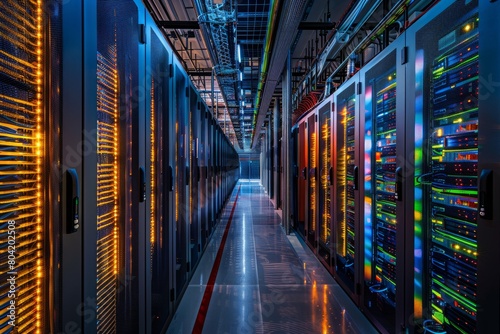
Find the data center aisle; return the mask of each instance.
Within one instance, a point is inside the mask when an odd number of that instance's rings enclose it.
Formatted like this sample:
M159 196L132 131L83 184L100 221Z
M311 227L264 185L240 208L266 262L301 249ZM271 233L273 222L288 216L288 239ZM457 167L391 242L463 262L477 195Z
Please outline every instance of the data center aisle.
M280 218L276 213L267 195L257 180L240 180L226 206L220 223L198 266L169 327L167 333L320 333L378 333L366 319L304 244L293 235L287 237L280 225ZM219 252L220 244L225 248Z

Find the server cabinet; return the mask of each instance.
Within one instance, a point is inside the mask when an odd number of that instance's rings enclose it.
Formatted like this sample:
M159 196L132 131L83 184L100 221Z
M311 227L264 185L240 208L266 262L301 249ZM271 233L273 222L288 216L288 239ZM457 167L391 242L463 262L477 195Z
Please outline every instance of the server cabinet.
M415 93L407 110L414 121L413 131L415 136L414 217L414 241L415 245L413 295L417 329L422 327L426 331L449 333L475 333L477 329L478 263L478 177L480 171L477 164L482 160L478 148L478 134L487 134L495 124L478 123L481 105L479 97L479 20L476 1L459 1L452 3L440 3L423 19L408 31L408 45L413 52L410 61L411 67L408 89ZM483 318L486 324L492 320ZM489 192L484 196L493 196Z
M306 238L306 219L307 203L309 199L307 195L308 160L308 152L307 148L308 146L306 133L307 129L307 122L304 118L298 125L298 135L297 133L298 141L298 160L299 174L298 181L297 204L298 208L297 225L298 231L305 240Z
M190 179L189 160L189 114L188 89L187 77L179 63L175 60L174 65L174 85L173 89L174 99L174 110L176 117L175 130L176 134L175 155L175 173L176 178L175 193L175 233L176 237L175 246L176 276L176 283L175 296L178 298L186 285L189 268L188 250L189 240L188 224L189 222L189 212L190 208L189 203L189 183Z
M189 224L190 234L189 239L190 257L189 261L191 269L196 266L201 250L201 231L200 218L199 195L200 191L199 184L200 180L199 161L200 117L201 111L199 98L194 86L189 86L189 122L190 130L189 135L190 149L189 153L190 181L189 208L190 206L189 219Z
M219 217L219 194L220 190L219 183L219 169L218 156L219 158L218 150L219 146L218 135L218 125L217 120L218 119L214 118L213 123L212 133L213 163L213 192L214 214L214 225Z
M360 282L361 261L360 240L360 198L359 194L360 182L360 170L361 166L360 149L361 145L359 128L360 124L359 101L359 74L356 75L343 84L341 88L334 93L335 112L332 125L332 133L333 137L332 154L335 168L332 176L334 181L332 185L333 205L331 215L333 219L335 268L334 275L338 282L348 293L354 301L359 302L360 291L356 291L356 287Z
M481 110L478 117L480 127L478 135L478 175L485 175L482 170L491 170L494 175L489 187L488 182L479 182L478 194L485 193L483 200L487 198L494 200L488 204L498 203L500 180L498 176L500 172L500 159L498 146L500 131L497 130L500 123L498 109L500 102L500 92L498 88L500 84L500 71L498 59L500 52L499 36L500 30L498 16L500 9L500 1L492 2L478 1L480 22L479 33L480 56L479 61L480 72L479 83L479 106ZM498 242L500 234L500 226L498 222L500 215L500 205L493 205L489 214L478 216L478 230L477 234L478 258L477 301L477 333L500 332L500 322L496 315L500 313L500 284L498 278L500 274L500 268L497 264L500 257L500 243Z
M319 257L330 271L333 264L331 255L333 246L331 229L332 223L332 206L331 185L333 181L332 155L332 125L333 95L318 106L317 111L319 120L318 129L319 133L318 144L319 155L318 164L319 173L318 198L318 220L319 224L318 229L318 246L317 250Z
M148 184L147 200L148 204L148 231L147 235L148 243L146 260L147 264L146 271L146 333L160 333L172 313L171 291L173 287L173 274L175 270L175 262L172 258L173 248L174 196L174 172L175 132L170 130L175 127L175 116L171 106L173 102L171 96L172 83L171 74L172 55L161 33L157 29L152 19L147 22L148 27L146 61L146 86L148 90L148 108L146 108L146 123L148 162L146 169Z
M313 112L307 115L307 126L306 130L307 142L307 173L306 188L307 200L306 199L305 231L306 241L315 251L317 246L318 221L317 217L318 211L318 182L317 178L318 154L318 142L317 138L318 134L317 127L317 112Z
M200 137L198 141L199 167L200 176L199 177L199 202L200 214L201 236L201 248L204 249L207 244L207 239L209 235L208 204L208 200L207 196L208 192L207 187L208 179L207 156L208 139L207 135L209 122L207 110L205 104L201 103L200 118Z
M299 229L299 192L298 187L300 175L299 160L299 156L298 145L299 147L298 138L299 140L298 131L298 126L294 125L291 130L290 149L291 153L292 173L293 180L292 181L292 187L290 196L292 196L292 207L293 223L293 227L298 233Z
M214 193L215 186L214 183L214 143L213 139L214 125L214 120L212 115L209 111L208 115L207 136L207 174L207 183L208 211L208 234L212 236L213 229L215 224Z
M363 139L361 151L364 155L363 214L363 251L364 255L363 286L363 299L362 308L381 330L394 333L404 321L404 273L405 261L404 254L405 236L403 195L405 132L404 87L405 77L404 66L398 61L405 42L401 39L394 42L361 71L360 78L364 85L361 113L364 118L360 120Z
M2 251L0 259L0 329L0 333L53 331L54 322L61 319L52 315L52 302L59 302L54 294L54 284L59 284L58 269L49 266L60 261L61 238L64 232L64 246L72 247L66 242L79 239L77 235L68 235L59 214L60 204L55 198L62 193L58 183L62 180L58 164L61 138L55 134L60 127L60 97L53 89L60 84L60 73L50 65L61 60L61 18L58 12L47 11L41 14L46 2L0 3L1 22L0 27L0 162L0 247ZM76 265L81 264L81 246L78 242L73 249L77 251ZM74 138L64 138L64 144L71 148L75 147ZM49 182L56 186L50 190L45 185ZM61 10L58 4L53 10ZM81 115L81 110L77 108L76 113ZM72 272L79 267L72 267ZM78 304L68 304L72 307Z
M139 307L144 285L140 283L144 277L143 238L144 230L143 205L140 205L142 188L140 175L141 159L139 144L144 133L139 130L139 115L144 112L143 105L137 99L136 88L143 77L139 73L139 64L142 60L139 43L139 12L144 10L131 1L103 1L97 0L96 61L96 87L94 91L87 91L88 95L96 98L97 110L86 110L86 113L94 113L97 117L95 125L88 130L96 129L97 188L96 239L96 320L97 332L138 332L140 325ZM90 26L94 22L90 19L84 23ZM93 276L91 272L85 275L89 278ZM84 240L87 246L92 245Z

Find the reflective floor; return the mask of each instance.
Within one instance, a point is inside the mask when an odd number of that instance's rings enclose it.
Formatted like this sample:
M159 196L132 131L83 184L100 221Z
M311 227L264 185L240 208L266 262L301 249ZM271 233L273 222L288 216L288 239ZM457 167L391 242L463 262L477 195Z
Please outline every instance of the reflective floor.
M174 316L167 333L292 333L378 333L371 325L305 245L294 235L287 236L281 226L280 219L260 184L257 180L240 180L227 204L219 225L199 264ZM217 272L211 270L215 263L216 267L221 262ZM217 257L221 240L224 247ZM207 286L211 281L210 275L216 284ZM227 239L223 239L228 224Z

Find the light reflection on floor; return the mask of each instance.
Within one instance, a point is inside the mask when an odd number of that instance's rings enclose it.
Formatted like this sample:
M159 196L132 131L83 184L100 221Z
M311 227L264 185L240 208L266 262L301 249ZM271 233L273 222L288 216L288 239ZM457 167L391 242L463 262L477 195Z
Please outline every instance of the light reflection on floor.
M280 219L260 184L254 180L240 180L235 190L241 185L241 190L226 243L204 327L203 333L211 334L220 333L322 333L378 333L366 319L304 244L294 234L286 236L280 224ZM167 333L191 333L208 277L213 264L218 245L233 203L230 199L222 219L195 272L171 323Z

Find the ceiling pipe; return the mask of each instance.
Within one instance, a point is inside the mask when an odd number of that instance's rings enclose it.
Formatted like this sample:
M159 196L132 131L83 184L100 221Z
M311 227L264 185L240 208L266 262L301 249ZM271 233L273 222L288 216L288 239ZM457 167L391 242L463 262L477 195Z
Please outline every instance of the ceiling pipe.
M254 137L256 132L258 133L255 126L259 112L260 103L262 98L263 88L267 78L267 73L269 65L271 48L275 39L273 38L276 34L278 23L280 9L282 5L283 0L272 0L270 5L270 9L268 17L268 22L267 26L262 58L261 59L261 67L259 76L260 76L257 88L257 94L255 98L254 106L254 110L253 129L252 138Z
M267 51L263 60L263 64L269 63L268 68L263 73L265 80L260 80L259 85L258 96L255 104L258 111L254 115L254 124L251 148L255 149L258 145L260 130L264 122L267 111L271 103L275 89L285 65L289 50L293 43L299 25L302 20L307 4L307 0L293 0L289 1L279 1L279 5L273 2L273 15L280 14L276 35L270 39L274 42L272 46L272 52ZM273 32L277 19L273 18L272 23L268 25L268 33L266 37L266 48L271 48L269 38Z

